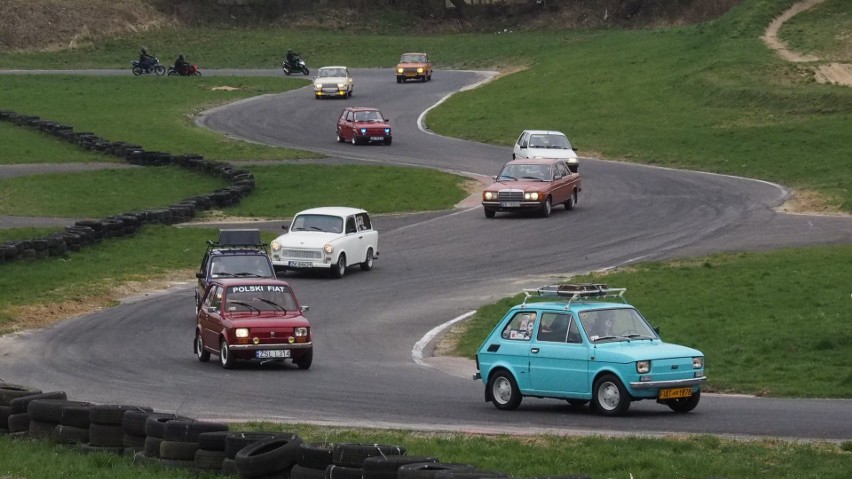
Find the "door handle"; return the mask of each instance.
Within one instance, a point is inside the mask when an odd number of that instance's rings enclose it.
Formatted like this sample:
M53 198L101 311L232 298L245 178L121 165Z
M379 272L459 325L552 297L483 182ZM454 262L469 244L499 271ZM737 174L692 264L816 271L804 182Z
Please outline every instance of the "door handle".
M539 352L539 348L532 348L531 351L531 353L536 354Z

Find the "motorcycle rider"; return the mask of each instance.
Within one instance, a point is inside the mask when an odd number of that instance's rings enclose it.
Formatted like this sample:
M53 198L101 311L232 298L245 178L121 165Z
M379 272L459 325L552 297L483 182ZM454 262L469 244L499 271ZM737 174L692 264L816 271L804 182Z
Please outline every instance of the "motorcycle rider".
M296 62L299 58L301 53L295 52L294 53L292 49L288 49L287 52L286 56L286 60L287 64L291 67L296 67Z
M141 68L148 69L155 64L156 64L156 60L154 56L149 54L146 48L143 46L140 51L139 61L139 65Z
M175 62L174 67L175 71L180 75L186 75L188 69L190 65L188 61L186 60L185 55L181 53Z

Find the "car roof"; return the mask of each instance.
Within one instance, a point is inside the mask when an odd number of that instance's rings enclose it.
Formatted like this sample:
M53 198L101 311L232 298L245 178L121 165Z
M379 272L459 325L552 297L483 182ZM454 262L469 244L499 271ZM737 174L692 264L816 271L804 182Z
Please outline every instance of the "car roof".
M290 287L289 283L283 280L268 278L219 278L211 281L211 283L219 283L226 287L228 286L245 285L249 284L254 285L273 285Z
M565 158L517 158L506 163L506 165L524 164L525 165L535 164L544 165L550 165L561 162L565 162Z
M338 65L329 65L331 66L326 66L320 67L320 70L325 69L344 69L348 68L346 66Z
M428 55L427 53L423 52L406 52L401 55Z
M359 213L367 213L366 210L349 207L318 207L305 210L299 212L296 216L306 214L316 214L338 216L343 216L343 217Z
M591 302L584 301L580 302L575 302L571 304L568 310L575 312L579 312L592 310L611 309L635 309L632 305L618 302L601 302L597 301ZM543 302L530 302L525 305L517 305L521 309L528 309L532 308L559 311L565 311L567 303L563 301L551 302L553 301L545 301Z
M381 111L377 108L371 107L348 107L345 109L349 110L354 111Z
M536 134L552 134L565 136L567 137L568 136L559 131L551 130L524 130L525 133Z
M243 247L239 248L229 247L217 247L210 250L210 255L247 255L268 256L266 251L260 247L256 248L249 248Z

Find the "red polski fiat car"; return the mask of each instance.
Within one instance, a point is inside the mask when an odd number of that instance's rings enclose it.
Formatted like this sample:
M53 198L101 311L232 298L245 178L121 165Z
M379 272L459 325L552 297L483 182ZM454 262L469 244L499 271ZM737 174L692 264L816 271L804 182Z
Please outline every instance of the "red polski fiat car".
M375 108L359 107L349 107L344 109L338 119L337 126L337 142L343 142L350 141L353 145L380 142L389 146L392 142L392 134L389 120L382 115L381 111Z
M311 367L313 354L310 324L303 314L309 308L299 304L289 284L282 280L249 278L235 279L228 278L212 280L206 288L197 314L194 350L200 362L208 362L211 354L218 355L222 368L231 369L238 360L255 360L263 362L290 360L301 369L307 369Z

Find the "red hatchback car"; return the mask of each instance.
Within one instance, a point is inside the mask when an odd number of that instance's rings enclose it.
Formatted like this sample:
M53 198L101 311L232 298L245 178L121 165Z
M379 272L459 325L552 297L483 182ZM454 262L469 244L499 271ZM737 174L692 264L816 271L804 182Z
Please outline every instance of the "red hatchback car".
M562 204L566 210L572 210L578 202L578 193L582 190L580 174L572 171L564 159L516 159L505 164L498 175L494 177L495 182L487 187L482 194L482 204L486 218L493 218L497 212L535 212L544 217L550 216L553 206Z
M353 145L365 143L381 142L389 146L392 142L392 134L389 122L377 108L357 107L348 107L343 110L337 122L337 142L343 142L350 141Z
M299 304L289 284L282 280L250 278L234 279L229 278L212 280L205 290L197 316L194 349L199 361L208 362L211 354L218 355L222 368L231 369L237 360L282 361L288 358L301 369L307 369L312 365L313 350L310 324L303 314L309 308Z

